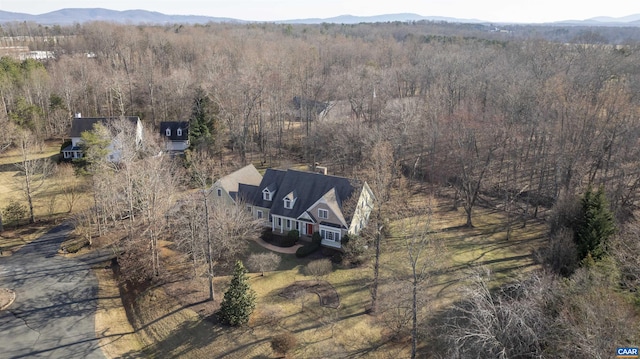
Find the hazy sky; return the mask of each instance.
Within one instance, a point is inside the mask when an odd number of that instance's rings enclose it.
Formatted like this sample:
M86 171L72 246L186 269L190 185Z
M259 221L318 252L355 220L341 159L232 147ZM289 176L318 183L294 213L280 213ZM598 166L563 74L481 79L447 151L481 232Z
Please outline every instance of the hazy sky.
M599 16L620 17L640 13L640 1L636 0L443 0L110 0L0 0L0 10L33 14L40 14L64 8L105 8L115 10L141 9L161 12L167 14L202 15L264 21L319 17L324 18L346 14L364 16L397 13L415 13L425 16L440 16L500 22L546 22L564 20L581 20Z

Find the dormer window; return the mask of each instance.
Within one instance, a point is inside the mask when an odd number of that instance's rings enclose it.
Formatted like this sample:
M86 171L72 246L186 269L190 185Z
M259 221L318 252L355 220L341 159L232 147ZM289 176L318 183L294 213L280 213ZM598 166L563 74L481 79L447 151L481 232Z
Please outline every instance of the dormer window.
M179 128L177 130L177 136L182 136L182 130L183 129Z
M267 201L271 201L272 199L272 194L268 189L264 189L266 190L263 190L263 200Z
M165 131L166 136L171 136L171 129L169 128L168 127Z
M285 209L292 209L295 203L296 199L295 191L288 194L288 195L283 198L284 206Z
M287 209L292 209L293 205L293 201L287 198L285 198L284 201L284 208Z

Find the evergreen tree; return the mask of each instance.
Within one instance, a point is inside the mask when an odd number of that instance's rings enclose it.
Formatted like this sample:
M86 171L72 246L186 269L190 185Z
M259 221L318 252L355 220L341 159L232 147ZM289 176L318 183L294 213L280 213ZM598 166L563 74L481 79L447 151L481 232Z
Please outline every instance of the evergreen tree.
M609 238L616 230L614 220L604 193L604 189L601 186L598 191L594 193L590 187L581 199L581 212L575 233L575 241L578 253L578 260L582 260L589 256L594 260L599 260L607 253L607 243Z
M74 162L80 166L82 173L95 172L96 168L102 165L105 161L110 151L109 146L111 143L111 136L108 129L101 124L98 123L93 126L93 131L86 131L81 134L82 140L80 144L83 153L83 157L74 159Z
M215 102L211 100L210 96L202 89L198 89L195 96L192 107L192 111L190 119L189 130L190 142L192 149L204 146L215 149L217 145L216 141L219 130L219 109Z
M234 268L234 274L229 288L225 293L220 309L219 316L222 322L234 326L238 326L247 323L256 305L256 293L250 286L248 282L247 271L241 261L237 261Z

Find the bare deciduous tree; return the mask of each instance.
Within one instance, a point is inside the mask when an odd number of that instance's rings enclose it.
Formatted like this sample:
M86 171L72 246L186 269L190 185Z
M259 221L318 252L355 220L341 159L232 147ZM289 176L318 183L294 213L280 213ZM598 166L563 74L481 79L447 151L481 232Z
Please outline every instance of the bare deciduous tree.
M34 196L43 185L46 179L51 173L53 168L51 162L46 158L34 158L38 150L38 145L34 141L33 136L28 131L22 131L17 139L20 152L20 161L16 165L22 176L22 191L28 203L29 213L29 223L35 223L34 206Z
M281 257L277 254L272 252L266 253L258 253L250 255L247 261L247 266L250 270L260 272L263 277L265 272L270 271L277 269L281 261Z

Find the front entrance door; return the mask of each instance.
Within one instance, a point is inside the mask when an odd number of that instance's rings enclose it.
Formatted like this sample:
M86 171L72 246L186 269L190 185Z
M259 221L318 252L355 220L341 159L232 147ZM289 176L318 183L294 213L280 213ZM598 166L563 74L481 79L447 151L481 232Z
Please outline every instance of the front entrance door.
M313 231L313 225L311 224L306 224L306 234L308 235L312 235Z

